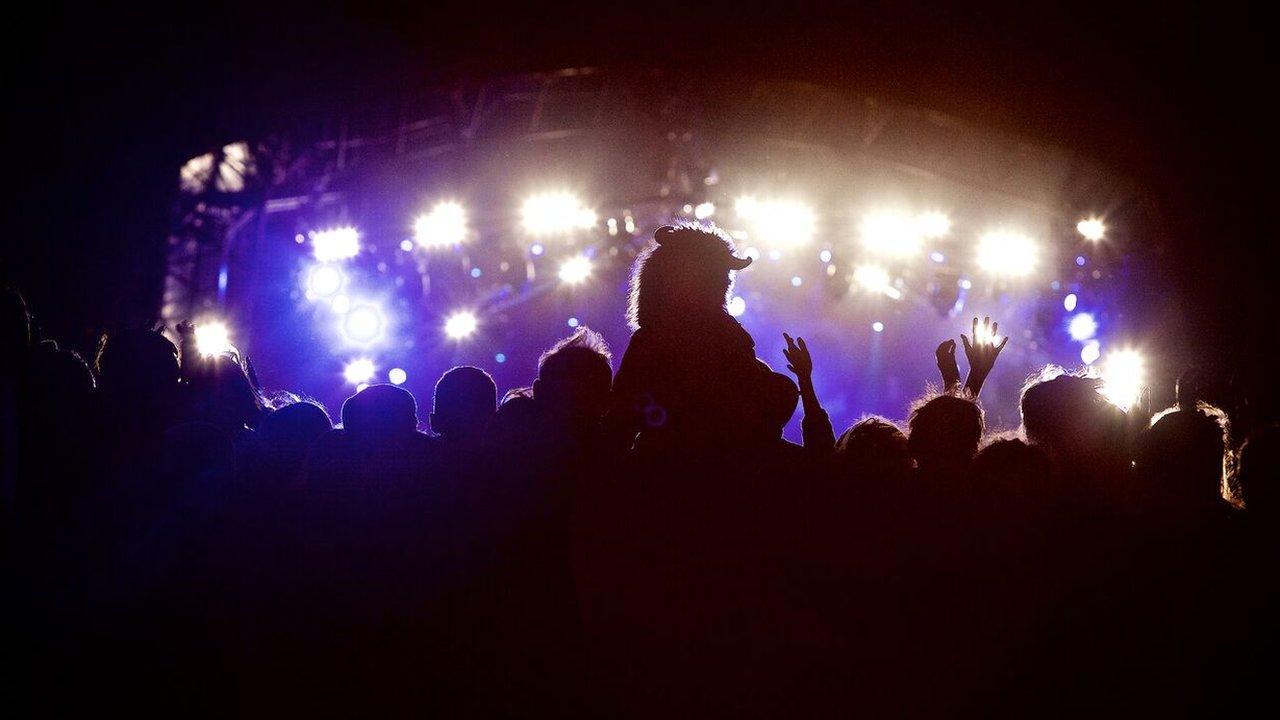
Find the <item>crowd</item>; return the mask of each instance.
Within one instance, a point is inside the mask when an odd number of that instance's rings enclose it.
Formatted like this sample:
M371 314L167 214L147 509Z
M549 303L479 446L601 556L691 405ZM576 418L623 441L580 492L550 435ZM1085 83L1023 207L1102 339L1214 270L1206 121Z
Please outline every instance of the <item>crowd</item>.
M465 365L442 373L427 411L402 387L377 384L349 396L336 419L304 396L260 387L251 365L233 354L205 357L195 351L191 326L175 327L177 344L152 328L109 331L92 362L33 334L27 306L15 291L0 298L2 473L5 703L22 715L55 716L80 708L163 715L257 714L668 717L718 716L1191 714L1244 708L1266 696L1276 652L1277 430L1261 427L1236 448L1224 413L1198 399L1191 379L1179 386L1177 405L1156 414L1114 407L1090 377L1050 367L1033 375L1021 393L1021 426L1016 432L988 433L979 394L1003 347L996 323L976 319L960 345L970 371L962 381L954 339L936 346L940 376L901 423L870 415L837 434L810 379L815 361L802 338L785 335L785 374L756 358L756 340L724 310L735 272L749 264L715 228L683 225L659 229L632 269L630 344L618 362L599 335L584 327L544 352L531 385L500 394L488 373ZM786 441L781 431L799 409L804 443Z

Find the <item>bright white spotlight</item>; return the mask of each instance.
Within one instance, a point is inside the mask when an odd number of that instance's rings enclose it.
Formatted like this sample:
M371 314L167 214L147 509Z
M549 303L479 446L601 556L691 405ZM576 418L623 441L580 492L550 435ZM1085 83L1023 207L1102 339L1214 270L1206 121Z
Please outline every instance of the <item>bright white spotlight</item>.
M1079 313L1071 318L1068 324L1068 331L1072 339L1078 341L1085 341L1091 339L1096 335L1098 327L1096 320L1090 313Z
M534 195L525 200L521 208L522 223L525 230L534 236L542 236L568 232L573 230L590 228L596 224L597 216L594 211L584 206L576 196L567 192L548 192Z
M310 235L315 259L321 262L328 262L347 259L355 256L360 252L359 234L356 228L348 226L313 232Z
M1100 344L1097 340L1092 340L1084 344L1080 352L1080 357L1082 362L1087 365L1092 365L1101 355Z
M1100 392L1111 402L1123 410L1128 410L1137 400L1146 382L1145 358L1137 351L1129 349L1111 352L1104 358L1101 373L1103 384Z
M727 305L727 310L730 315L734 317L738 317L744 314L747 308L747 304L744 298L736 295L730 299Z
M382 334L385 322L382 312L377 307L367 304L362 304L351 308L344 318L342 328L345 335L348 339L357 343L368 343L377 340Z
M861 265L855 269L853 277L855 283L865 290L874 294L884 294L894 299L898 299L902 296L900 291L892 285L890 275L884 268L874 265Z
M1078 299L1077 294L1071 293L1064 297L1063 304L1064 309L1069 312L1074 311L1077 305Z
M456 340L460 340L469 336L475 332L478 326L478 321L474 313L467 311L458 311L451 315L447 318L444 327L445 334L450 338Z
M229 330L225 323L220 321L209 321L211 322L196 323L194 329L197 352L201 355L207 357L219 355L226 352L233 352L234 348L230 341Z
M1077 231L1086 239L1092 241L1097 241L1102 240L1105 236L1106 226L1100 218L1090 217L1079 221L1076 226Z
M459 203L450 201L441 201L430 212L417 218L414 224L415 241L423 248L438 248L461 244L467 237L467 218L465 210Z
M342 287L344 280L344 276L342 272L337 266L329 264L322 264L314 267L307 276L307 293L309 298L327 298L336 294Z
M591 275L593 268L591 260L585 256L579 255L566 260L561 264L558 275L560 280L566 284L575 285L583 282Z
M343 372L345 380L350 383L358 386L367 382L374 376L376 369L374 362L370 359L365 358L361 358L350 361L345 367Z
M936 211L929 211L919 214L916 218L916 226L919 233L924 239L936 239L949 235L952 224L950 218L944 213Z
M699 220L704 220L710 217L714 214L716 209L714 204L708 201L698 204L694 209L694 216Z
M908 257L919 253L924 237L917 219L903 213L892 211L877 211L864 216L859 225L859 237L865 248L871 252L881 255L893 257Z
M995 275L1017 277L1028 275L1035 269L1038 261L1038 253L1036 245L1031 239L1019 233L1007 231L994 231L986 234L980 240L977 252L978 264L985 270Z
M388 373L388 378L389 382L395 385L400 385L407 381L407 373L404 369L396 367L398 368L392 368Z
M759 242L772 251L781 251L805 245L812 241L816 229L817 217L813 209L802 202L786 199L775 199L759 200L749 195L738 199L735 204L735 212L748 223L752 240Z

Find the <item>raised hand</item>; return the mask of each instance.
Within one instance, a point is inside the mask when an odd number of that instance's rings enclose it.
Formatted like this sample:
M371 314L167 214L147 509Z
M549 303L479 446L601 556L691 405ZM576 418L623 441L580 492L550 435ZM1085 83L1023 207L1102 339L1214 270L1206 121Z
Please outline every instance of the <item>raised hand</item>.
M958 387L960 383L960 373L955 356L956 344L953 339L948 339L939 344L935 352L938 368L942 377L944 390L951 391Z
M973 396L977 397L984 382L994 365L1000 353L1008 342L1008 335L1001 340L998 335L998 323L993 323L989 317L983 317L981 323L974 317L971 330L972 342L969 336L961 335L965 353L969 363L969 375L965 386Z
M783 335L788 347L784 351L784 355L788 363L787 368L801 380L811 378L813 366L811 355L803 338L793 339L784 331Z

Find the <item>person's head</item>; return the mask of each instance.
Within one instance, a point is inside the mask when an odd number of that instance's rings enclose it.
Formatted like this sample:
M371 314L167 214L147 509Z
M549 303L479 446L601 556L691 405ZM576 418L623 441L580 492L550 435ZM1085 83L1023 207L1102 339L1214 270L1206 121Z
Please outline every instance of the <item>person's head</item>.
M940 394L916 402L909 417L908 448L911 456L922 471L952 473L964 470L972 460L983 432L984 422L982 410L973 399L955 394Z
M179 379L178 349L161 334L149 329L126 329L101 336L95 363L95 367L99 385L104 391L119 396L130 395L145 399L166 395L177 390Z
M1073 464L1115 460L1123 457L1124 435L1124 413L1100 394L1101 383L1098 379L1065 373L1058 368L1048 367L1029 378L1023 389L1020 402L1023 430L1028 442L1041 448L1055 461Z
M497 404L497 387L491 376L483 370L470 366L458 366L445 372L435 386L433 398L433 410L430 416L431 429L444 438L457 438L478 437L495 412Z
M858 480L865 479L873 481L900 482L909 477L913 466L908 447L908 438L896 424L881 416L866 416L852 425L841 434L836 444L835 468L842 478Z
M1153 490L1172 501L1217 506L1224 498L1227 443L1229 425L1224 411L1205 403L1198 403L1195 410L1170 408L1158 414L1140 437L1136 464L1138 471L1154 484Z
M582 326L570 336L562 340L542 355L539 361L537 378L533 386L533 398L541 409L555 417L583 420L599 419L607 410L612 382L611 353L601 334Z
M1272 425L1250 435L1244 443L1240 451L1237 479L1246 512L1253 516L1273 519L1280 509L1280 425Z
M199 419L230 430L238 429L243 427L256 428L265 411L262 401L240 364L227 354L203 359L193 368L188 379L193 413Z
M367 387L347 399L342 406L341 415L344 431L352 436L363 438L396 438L414 434L417 428L417 406L413 395L403 388L388 384L376 384Z
M1042 450L1016 437L1002 437L987 444L978 452L973 461L971 475L976 486L992 495L1002 498L1010 504L1035 499L1046 499L1052 477L1052 468L1048 457Z
M770 370L761 374L760 389L762 431L765 437L774 438L780 437L786 425L795 413L799 400L799 390L795 382L785 375Z
M733 273L750 265L751 259L734 257L734 243L728 234L711 225L683 223L675 226L663 226L655 232L654 240L639 254L633 266L627 321L635 328L707 315L724 310L733 281Z
M261 420L258 431L258 438L270 447L289 453L305 452L308 447L332 428L332 422L326 411L318 404L308 401L300 401L284 405L266 414Z

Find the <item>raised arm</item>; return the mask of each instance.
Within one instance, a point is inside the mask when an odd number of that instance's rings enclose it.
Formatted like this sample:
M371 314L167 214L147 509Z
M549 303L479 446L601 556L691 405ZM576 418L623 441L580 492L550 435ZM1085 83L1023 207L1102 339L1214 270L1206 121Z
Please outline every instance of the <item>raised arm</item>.
M784 354L788 362L787 368L796 376L802 401L804 415L802 421L803 443L805 449L818 454L826 454L834 451L835 441L833 427L829 417L817 397L812 382L812 357L803 338L792 339L788 334L782 333L787 344Z
M952 392L959 388L961 379L955 356L956 344L953 339L947 339L938 346L935 352L937 364L942 378L944 392Z
M993 367L1000 353L1008 342L1008 336L998 339L998 323L992 323L989 317L983 317L981 323L974 317L971 331L973 340L962 334L964 349L969 362L969 374L964 387L975 399L979 394L982 386Z

